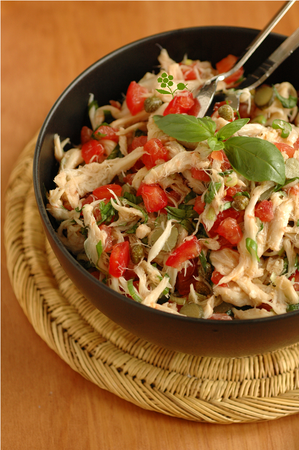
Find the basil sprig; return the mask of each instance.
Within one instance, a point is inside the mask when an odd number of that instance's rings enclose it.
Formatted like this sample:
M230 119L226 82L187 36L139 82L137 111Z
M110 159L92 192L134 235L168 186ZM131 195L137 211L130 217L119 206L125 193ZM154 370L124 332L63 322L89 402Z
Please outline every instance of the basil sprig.
M290 109L294 108L297 104L298 98L295 96L291 96L291 95L287 98L280 95L277 90L275 86L273 86L273 89L275 93L275 95L281 103L284 108Z
M223 149L230 163L235 170L249 180L258 182L267 181L272 181L279 184L284 184L285 180L285 165L283 157L281 153L274 144L259 138L240 136L231 136L243 127L250 119L239 119L227 124L216 133L216 124L211 118L205 117L200 119L193 116L178 114L171 114L164 116L154 116L154 120L157 126L166 134L180 141L191 142L201 142L206 140L213 151Z

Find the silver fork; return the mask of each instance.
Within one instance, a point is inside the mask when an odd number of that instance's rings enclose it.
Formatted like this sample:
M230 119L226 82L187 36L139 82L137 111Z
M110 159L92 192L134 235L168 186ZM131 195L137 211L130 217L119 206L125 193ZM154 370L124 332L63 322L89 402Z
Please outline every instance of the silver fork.
M295 2L297 0L293 0L287 1L285 3L271 20L265 27L257 36L247 48L245 54L240 58L232 69L225 73L220 74L215 76L206 82L203 87L200 88L199 92L195 92L194 95L199 101L201 107L197 117L200 118L204 117L211 103L216 92L218 82L226 78L236 72L239 68L243 66L254 52L269 34L271 31Z
M250 90L256 89L259 86L275 71L278 66L296 50L299 46L299 27L286 39L259 67L240 84L235 92L229 92L225 94L225 98L233 109L238 109L240 100L241 90L246 88Z

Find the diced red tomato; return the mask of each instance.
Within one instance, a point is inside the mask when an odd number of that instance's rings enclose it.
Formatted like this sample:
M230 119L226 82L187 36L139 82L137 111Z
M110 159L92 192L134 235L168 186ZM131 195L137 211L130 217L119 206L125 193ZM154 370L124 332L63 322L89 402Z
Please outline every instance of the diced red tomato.
M224 73L230 70L236 63L238 59L236 56L229 54L224 58L217 63L216 64L216 68L220 75L220 73ZM244 73L244 68L242 67L235 72L235 73L228 77L224 80L227 85L230 85L234 83L242 77Z
M295 150L298 150L299 148L299 136L298 139L295 141L294 146Z
M223 150L218 150L220 151L213 151L209 156L210 159L216 159L220 161L222 161L221 166L221 170L224 171L231 169L231 165L226 155Z
M127 173L127 174L123 179L124 183L126 183L130 185L132 185L132 184L135 174L131 173Z
M192 238L187 240L182 244L174 250L170 254L165 264L168 266L176 268L180 268L183 263L188 260L198 257L202 249L201 245L197 238L194 235Z
M182 68L182 70L184 78L185 81L194 80L196 80L197 79L196 74L196 70L195 72L194 68L190 67L191 68Z
M299 186L298 184L294 186L292 186L289 190L289 195L294 196L295 196L299 195Z
M191 174L194 179L205 182L209 182L211 179L209 175L206 171L202 169L198 169L194 167L192 167L191 170Z
M211 320L233 320L231 316L230 316L226 313L215 313L210 317L208 318Z
M202 214L205 208L205 204L200 196L199 196L197 197L196 197L194 206L193 208L199 215Z
M216 219L212 227L208 232L209 237L215 237L218 233L217 234L217 229L222 221L226 218L229 217L235 218L238 224L244 220L244 211L238 211L233 208L229 208L226 210L222 211L218 214Z
M155 166L159 161L164 162L164 161L168 161L169 157L169 153L167 149L163 146L163 144L161 140L156 138L152 138L144 144L144 153L142 159L142 160L144 164L148 170Z
M275 145L280 151L286 153L289 158L291 158L293 157L295 152L295 148L289 145L284 143L280 143L276 142Z
M147 136L142 135L140 136L134 137L131 143L128 147L128 153L132 152L134 150L139 147L143 147L146 144L147 140Z
M118 109L121 109L121 103L117 101L113 100L110 100L109 102L111 106L112 106Z
M210 155L211 158L218 161L224 161L224 152L219 150L220 151L212 151Z
M213 284L218 285L222 287L226 287L229 285L226 283L220 284L221 279L225 276L218 271L214 270L211 276L211 280Z
M172 190L167 190L166 193L168 200L168 204L171 206L175 206L181 199L181 195L175 191L171 189Z
M110 256L109 265L109 274L117 278L123 275L125 271L128 266L130 258L130 246L128 241L125 241L114 245Z
M272 307L270 304L265 303L261 303L258 307L257 305L257 309L264 309L268 311L271 311Z
M82 206L87 205L85 204L89 204L95 201L96 200L94 196L91 194L89 195L85 198L82 200Z
M290 277L291 281L295 282L294 283L293 286L296 292L297 291L298 293L299 289L299 272L297 269L296 272Z
M119 141L119 137L116 133L116 130L111 127L112 126L106 125L102 125L98 127L93 134L94 136L97 140L105 139L115 141L113 142L117 142Z
M98 163L102 162L105 158L104 154L105 150L103 146L99 141L92 139L89 140L89 141L83 144L81 149L82 155L83 158L86 164L93 162L98 162Z
M99 200L102 199L110 199L114 197L113 194L109 191L113 191L118 197L121 196L122 191L122 187L120 185L114 184L110 184L102 186L101 186L95 189L93 192L94 197Z
M187 270L183 269L178 272L176 280L176 286L175 286L178 291L180 295L185 296L189 294L190 290L190 286L195 280L194 276L198 275L197 274L197 261L195 260L190 260L191 265L188 265Z
M219 235L223 236L226 239L233 245L237 245L241 240L243 236L243 234L241 229L235 218L230 217L228 217L222 221L218 227L216 231Z
M158 184L154 184L150 185L143 184L138 190L137 194L142 196L145 207L148 212L157 212L166 207L168 203L168 199L166 194L162 188Z
M219 74L229 71L236 63L238 59L237 57L231 54L229 54L218 62L216 64L216 68Z
M106 225L104 224L102 224L98 227L102 230L105 231L107 235L105 243L104 251L107 252L111 252L113 247L112 229Z
M128 108L130 112L133 116L142 111L144 106L145 96L145 95L148 91L146 88L140 85L134 81L132 81L129 86L126 95L126 101Z
M232 199L236 193L241 192L245 189L237 184L236 186L230 187L226 190L226 193L225 197L226 199L230 198Z
M231 75L225 78L224 81L228 87L234 84L239 80L241 79L244 73L244 68L242 67L235 72Z
M94 270L89 273L94 277L99 280L100 272L98 270Z
M163 115L165 116L169 114L177 114L188 113L189 110L193 107L194 103L195 103L194 98L192 93L188 91L182 91L182 92L176 95L175 96L170 102L164 111Z
M201 107L200 104L199 100L196 98L194 98L194 103L193 105L187 112L188 115L197 116L199 112Z
M274 217L273 205L272 201L268 200L264 200L260 202L255 206L255 216L259 218L262 222L270 222Z
M82 145L89 141L91 138L93 131L93 130L86 126L83 126L81 130L80 139Z

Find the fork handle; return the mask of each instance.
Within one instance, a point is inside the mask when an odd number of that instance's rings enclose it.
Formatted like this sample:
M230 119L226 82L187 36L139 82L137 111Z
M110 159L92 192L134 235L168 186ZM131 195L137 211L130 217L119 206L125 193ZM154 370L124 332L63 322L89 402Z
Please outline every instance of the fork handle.
M298 48L299 44L299 28L292 33L292 35L287 38L283 42L252 74L247 77L246 79L237 89L242 89L246 88L254 89L260 85L275 71L278 66Z
M219 81L231 75L243 66L255 51L261 44L281 19L295 2L297 0L287 0L280 9L270 21L264 28L264 29L260 31L253 41L248 46L243 54L238 60L234 67L228 71L224 74L217 75Z

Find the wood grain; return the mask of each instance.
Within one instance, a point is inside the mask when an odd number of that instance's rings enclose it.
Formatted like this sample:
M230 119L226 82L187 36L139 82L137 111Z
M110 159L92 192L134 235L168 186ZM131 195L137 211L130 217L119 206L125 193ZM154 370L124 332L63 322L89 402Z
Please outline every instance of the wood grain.
M299 450L299 415L265 423L221 426L194 423L143 410L97 387L73 371L38 337L19 306L11 287L7 274L4 244L2 239L1 269L2 273L2 450L103 449L181 449L247 450ZM177 28L210 25L232 25L261 28L284 2L277 1L252 2L200 1L161 1L53 2L5 2L1 3L2 39L2 196L4 196L10 172L23 148L39 128L53 103L67 85L81 72L99 58L127 43L152 34ZM298 1L276 28L276 32L288 35L298 26L299 6Z

